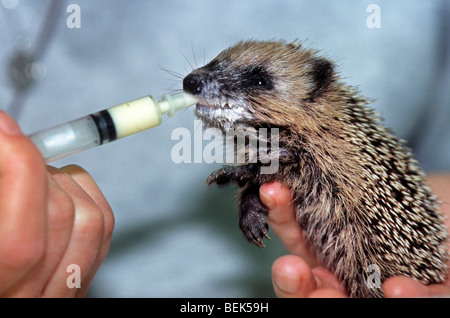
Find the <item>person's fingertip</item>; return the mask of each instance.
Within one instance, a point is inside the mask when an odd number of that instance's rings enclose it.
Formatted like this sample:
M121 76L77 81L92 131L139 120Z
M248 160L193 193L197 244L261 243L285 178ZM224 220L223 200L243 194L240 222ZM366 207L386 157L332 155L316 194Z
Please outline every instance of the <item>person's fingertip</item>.
M281 257L275 261L272 267L272 278L275 291L278 297L306 297L316 286L313 276L307 263L299 257L294 255L287 255Z
M283 183L277 182L271 182L273 183L268 183L261 185L260 190L260 197L262 202L269 210L274 208L275 206L282 205L286 205L290 203L292 199L291 191L282 184Z
M280 183L276 182L274 183L269 183L261 185L260 190L260 195L262 203L269 209L273 208L275 204L276 200L276 195L280 189L282 185Z
M21 135L22 133L20 128L13 118L8 114L5 112L0 110L0 132L6 135L10 136Z
M299 286L298 281L299 281L299 277L298 273L294 271L290 271L275 265L275 262L272 271L272 278L275 289L276 288L284 294L295 294L298 290Z
M384 296L388 298L394 298L417 297L422 297L427 296L427 291L425 286L417 282L410 278L402 276L394 277L388 279L384 282L383 287Z
M285 275L277 273L279 274L273 274L273 280L274 288L279 290L283 295L282 297L287 297L287 295L292 295L293 298L295 293L297 293L298 289L298 277L288 277ZM280 297L279 293L278 294Z

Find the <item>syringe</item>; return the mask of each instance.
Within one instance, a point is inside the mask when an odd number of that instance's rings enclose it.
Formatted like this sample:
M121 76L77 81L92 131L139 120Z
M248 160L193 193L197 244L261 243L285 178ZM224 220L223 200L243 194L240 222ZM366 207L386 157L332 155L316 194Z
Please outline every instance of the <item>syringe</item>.
M180 93L175 95L163 95L160 102L151 96L147 96L118 105L69 122L47 129L34 133L29 136L35 145L36 145L47 162L51 162L112 141L118 139L155 127L161 124L162 120L162 114L167 113L169 117L173 116L177 111L184 109L198 102L196 98L191 95L184 93Z

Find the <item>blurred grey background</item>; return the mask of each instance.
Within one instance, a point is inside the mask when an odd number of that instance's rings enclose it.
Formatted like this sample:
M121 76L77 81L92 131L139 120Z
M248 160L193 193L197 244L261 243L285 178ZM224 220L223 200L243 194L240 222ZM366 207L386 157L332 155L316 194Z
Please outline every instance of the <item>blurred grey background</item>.
M148 94L156 97L181 89L181 78L171 75L166 69L184 76L194 67L201 66L227 47L242 39L268 39L305 40L308 47L318 49L338 63L340 72L347 83L357 86L364 95L375 100L372 106L383 115L386 124L413 147L423 167L429 172L450 171L450 26L450 3L446 1L336 1L294 0L290 1L242 0L215 1L207 0L128 1L110 0L63 1L39 0L1 0L0 27L0 107L14 114L25 133L31 133ZM209 173L220 166L205 163L175 164L171 159L171 149L178 142L171 140L171 131L182 126L194 133L194 117L192 107L170 119L165 117L162 126L54 163L58 167L74 162L88 170L100 186L115 212L116 226L110 253L94 280L89 296L97 297L273 297L270 268L274 260L287 252L274 236L263 250L246 243L238 229L233 187L222 189L206 187L205 180ZM369 28L366 21L372 13L366 9L373 3L379 6L381 28ZM72 3L80 7L80 28L69 28L72 11L67 9ZM23 64L34 81L17 77L17 67ZM35 62L18 58L21 50L25 56L36 54ZM15 62L16 85L11 80L12 58Z

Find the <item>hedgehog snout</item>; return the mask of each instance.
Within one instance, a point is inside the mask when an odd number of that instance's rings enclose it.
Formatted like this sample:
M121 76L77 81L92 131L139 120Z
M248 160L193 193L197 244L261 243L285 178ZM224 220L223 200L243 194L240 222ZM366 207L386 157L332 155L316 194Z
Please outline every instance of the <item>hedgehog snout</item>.
M184 91L193 95L197 95L201 93L203 89L204 85L204 81L202 76L199 74L192 73L188 75L183 79L183 89Z

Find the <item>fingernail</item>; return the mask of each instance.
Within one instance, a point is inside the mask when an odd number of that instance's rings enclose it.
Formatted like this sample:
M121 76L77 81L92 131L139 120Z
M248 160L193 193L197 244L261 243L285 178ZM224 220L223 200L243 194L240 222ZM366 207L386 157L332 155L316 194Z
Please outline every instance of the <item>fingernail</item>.
M284 273L274 273L274 282L281 291L288 294L292 294L297 292L299 288L299 277L295 275L291 275Z
M5 112L0 110L0 132L6 135L10 135L12 136L21 134L21 131L19 127L15 121L10 115Z

